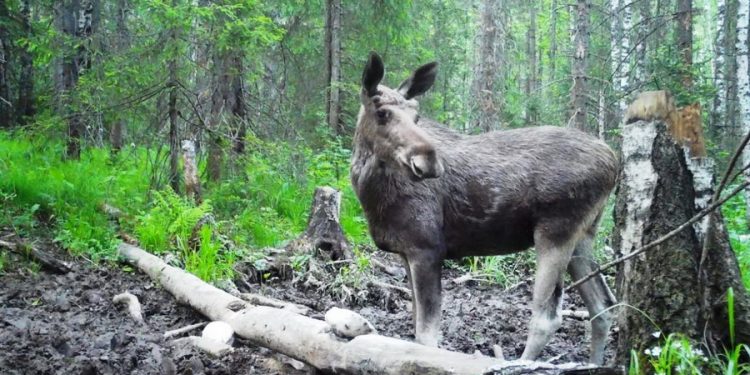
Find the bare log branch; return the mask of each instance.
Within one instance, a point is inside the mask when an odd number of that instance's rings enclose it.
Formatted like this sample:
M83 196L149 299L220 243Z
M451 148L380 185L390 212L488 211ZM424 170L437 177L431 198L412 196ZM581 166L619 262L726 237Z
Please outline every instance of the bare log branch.
M163 334L163 338L166 339L186 333L193 330L204 326L208 324L208 322L200 322L202 323L198 323L186 326L178 329L167 331Z

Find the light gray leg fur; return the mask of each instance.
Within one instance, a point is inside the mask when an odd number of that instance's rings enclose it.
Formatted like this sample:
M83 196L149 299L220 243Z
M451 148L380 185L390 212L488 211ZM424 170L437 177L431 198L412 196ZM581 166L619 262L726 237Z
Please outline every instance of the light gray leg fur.
M562 323L561 306L563 291L563 274L573 252L573 243L565 244L556 244L546 238L541 234L535 233L535 245L537 253L537 269L533 293L532 310L532 317L530 322L527 343L521 359L532 360L537 358L552 336Z
M582 284L578 290L588 310L590 317L595 318L591 322L591 345L589 361L594 364L601 365L604 360L604 351L612 322L612 316L610 312L605 310L617 302L606 283L602 275L597 275L596 277ZM573 281L578 280L592 272L597 266L592 256L592 252L595 229L587 232L577 245L570 263L568 267L568 271Z

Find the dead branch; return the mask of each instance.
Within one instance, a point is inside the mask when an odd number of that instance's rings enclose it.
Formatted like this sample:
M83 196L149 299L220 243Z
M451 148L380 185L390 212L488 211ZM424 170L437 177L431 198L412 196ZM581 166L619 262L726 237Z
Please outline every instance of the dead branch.
M249 293L241 293L240 298L254 305L265 306L287 310L302 315L310 315L310 310L308 307L275 299L257 294Z
M133 319L139 323L143 324L145 323L142 314L142 310L141 305L137 297L129 292L125 292L117 295L113 297L113 304L124 304L127 306L129 314Z
M208 322L200 322L202 323L198 323L186 326L178 329L167 331L163 334L163 338L166 339L186 333L193 330L204 326L208 324Z
M390 284L375 280L370 280L369 284L375 287L386 289L394 290L399 292L403 294L408 298L410 299L411 297L411 291L407 288Z
M72 271L70 265L65 262L60 260L45 252L40 250L34 246L23 242L17 242L17 243L0 240L0 246L23 256L29 256L39 263L48 270L62 274Z
M734 189L726 196L720 200L712 204L694 216L689 220L663 236L641 247L626 255L616 259L601 266L584 277L574 282L564 290L567 292L589 280L605 270L634 257L659 245L673 237L700 220L704 217L712 212L741 191L746 187L750 185L750 181L746 181Z

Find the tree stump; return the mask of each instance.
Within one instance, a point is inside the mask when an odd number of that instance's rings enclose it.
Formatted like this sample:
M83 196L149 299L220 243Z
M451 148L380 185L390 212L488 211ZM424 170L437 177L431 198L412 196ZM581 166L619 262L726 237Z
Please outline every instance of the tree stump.
M196 204L200 204L202 200L200 178L199 180L196 158L195 143L191 140L182 140L182 152L184 167L184 179L186 194L188 198L193 199Z
M717 211L712 220L717 224L708 229L705 221L696 224L651 250L620 264L616 282L620 302L635 308L623 307L619 310L618 322L620 329L617 348L617 363L628 363L631 349L642 355L645 349L657 345L660 339L652 334L659 330L664 336L678 331L700 343L706 337L711 349L728 344L728 322L726 292L729 287L734 288L738 338L747 339L748 307L748 298L740 279L736 258L730 246L721 215ZM687 221L706 206L713 193L713 163L704 159L690 157L689 153L674 141L664 119L651 121L637 121L623 127L622 161L623 169L617 192L615 216L614 248L618 257L626 255L639 247L660 237ZM703 238L709 238L709 249L703 269L703 278L699 273Z
M352 259L350 247L340 225L340 210L341 196L340 192L330 187L318 187L315 191L307 226L305 232L288 246L287 250L292 252L321 251L328 254L331 260Z

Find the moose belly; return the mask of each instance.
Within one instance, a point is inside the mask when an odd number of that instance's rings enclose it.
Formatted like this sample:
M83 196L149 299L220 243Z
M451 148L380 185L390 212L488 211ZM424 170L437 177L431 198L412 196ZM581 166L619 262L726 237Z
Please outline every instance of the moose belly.
M474 220L446 221L444 231L447 254L447 258L457 258L469 256L504 255L525 250L533 246L533 221L529 218L517 217L511 220L504 218L497 218L484 221Z

